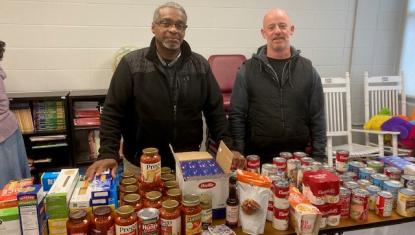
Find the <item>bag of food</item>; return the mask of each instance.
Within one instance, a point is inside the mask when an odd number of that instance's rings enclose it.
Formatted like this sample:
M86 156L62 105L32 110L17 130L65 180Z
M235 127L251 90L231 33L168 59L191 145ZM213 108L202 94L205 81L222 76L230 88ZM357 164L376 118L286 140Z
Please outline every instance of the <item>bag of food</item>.
M237 172L237 188L239 196L240 205L239 220L242 227L243 232L249 234L260 234L264 233L264 229L266 220L268 203L269 197L269 189L272 183L270 179L266 176L261 175L257 173L250 172L239 170Z

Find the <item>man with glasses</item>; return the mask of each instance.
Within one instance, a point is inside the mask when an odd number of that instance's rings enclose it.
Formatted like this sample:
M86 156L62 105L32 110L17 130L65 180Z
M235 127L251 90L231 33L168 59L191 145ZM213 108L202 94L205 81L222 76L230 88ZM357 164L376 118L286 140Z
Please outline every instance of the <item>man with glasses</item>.
M230 146L230 135L227 130L227 122L223 106L222 97L217 83L206 59L191 50L190 46L184 39L187 26L187 15L182 6L173 2L169 2L160 6L155 10L151 29L154 35L149 47L133 51L122 58L113 76L106 98L101 118L100 137L100 147L98 160L88 168L87 173L89 179L110 167L114 176L117 165L119 144L122 135L124 142L124 170L132 170L138 175L140 157L143 148L154 147L159 149L162 165L174 168L175 162L169 148L170 143L176 151L199 151L203 136L203 129L202 112L205 117L207 125L214 139L218 141L223 140Z
M319 75L312 65L311 61L301 56L300 51L291 46L290 39L294 32L294 26L285 10L279 9L272 9L266 13L263 19L262 35L267 43L259 48L256 54L244 64L241 67L237 74L231 98L230 111L230 122L235 149L246 155L251 154L258 154L263 162L269 162L282 151L292 152L297 151L305 151L309 142L312 146L312 156L320 161L324 160L326 143L326 131L324 109L324 98L321 80Z

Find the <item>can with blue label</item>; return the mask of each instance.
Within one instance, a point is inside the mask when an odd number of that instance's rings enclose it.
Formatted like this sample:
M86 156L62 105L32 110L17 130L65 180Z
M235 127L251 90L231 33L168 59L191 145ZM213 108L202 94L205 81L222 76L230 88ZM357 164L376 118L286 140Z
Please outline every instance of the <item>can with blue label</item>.
M403 184L401 182L394 180L387 180L389 181L385 181L383 185L383 190L386 191L390 192L393 196L394 208L396 205L397 198L398 196L398 192L400 188L403 188Z
M372 168L367 167L363 168L360 168L359 171L359 179L363 179L370 180L370 175L376 173L376 171Z
M377 171L375 172L381 173L383 172L384 164L384 163L379 161L373 160L367 162L367 167L371 168L375 170Z
M349 161L348 167L348 171L351 172L355 172L357 174L359 173L359 169L362 168L366 167L367 166L363 163L358 161L351 161L350 163Z
M370 176L370 180L372 183L372 184L377 186L381 188L382 190L383 186L384 181L390 180L389 179L389 177L383 174L379 173L375 173Z

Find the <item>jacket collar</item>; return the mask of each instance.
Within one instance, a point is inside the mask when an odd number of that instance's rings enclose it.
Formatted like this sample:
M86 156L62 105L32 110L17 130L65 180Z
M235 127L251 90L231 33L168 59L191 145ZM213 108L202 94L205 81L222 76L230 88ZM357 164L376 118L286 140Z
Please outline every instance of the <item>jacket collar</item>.
M156 62L159 60L158 57L156 47L155 37L153 37L151 41L149 49L147 55L146 53L146 58L150 60L151 61ZM183 41L181 45L181 53L180 57L181 59L177 62L180 63L180 61L185 61L191 56L192 52L189 44L184 40Z

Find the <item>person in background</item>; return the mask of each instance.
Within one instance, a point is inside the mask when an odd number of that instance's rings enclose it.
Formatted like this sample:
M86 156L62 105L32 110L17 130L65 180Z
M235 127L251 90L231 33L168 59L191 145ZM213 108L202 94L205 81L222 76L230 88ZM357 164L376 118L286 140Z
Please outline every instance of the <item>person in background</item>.
M312 157L321 161L325 159L326 133L324 106L324 96L320 76L312 65L311 61L301 56L300 51L290 45L290 39L295 29L286 11L279 9L272 9L265 14L261 31L263 37L267 43L259 48L255 54L241 66L237 74L231 97L230 112L230 125L235 149L246 155L255 154L260 156L262 162L269 162L282 151L294 152L299 151L305 152L309 142L312 147Z
M6 74L0 65L0 189L11 180L27 178L31 177L23 138L19 128L17 120L13 113L9 109L9 101L6 93L4 81L6 78ZM6 43L0 40L0 61L2 61L5 50Z
M110 167L114 177L119 157L118 151L121 135L124 141L124 170L131 170L137 174L142 149L149 147L155 147L159 149L162 165L174 168L175 162L169 147L170 143L175 151L199 151L203 136L202 119L203 114L212 137L217 141L223 140L230 148L232 144L219 87L206 59L191 50L190 46L184 39L187 27L187 16L183 7L175 2L168 2L158 7L154 13L151 29L154 35L149 47L133 51L122 58L113 75L104 106L101 118L100 137L100 146L98 159L88 168L86 173L89 179Z

